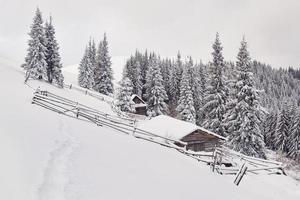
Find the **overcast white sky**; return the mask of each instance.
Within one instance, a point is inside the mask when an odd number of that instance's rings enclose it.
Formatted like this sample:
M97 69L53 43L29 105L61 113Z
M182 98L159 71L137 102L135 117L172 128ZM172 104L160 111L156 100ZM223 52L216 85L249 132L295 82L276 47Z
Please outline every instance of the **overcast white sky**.
M211 59L211 47L216 31L220 32L221 38L224 48L224 55L226 60L235 60L241 38L244 33L249 44L249 49L252 57L271 64L277 67L281 66L285 67L291 65L300 67L300 0L294 0L158 0L86 0L82 1L74 0L0 0L0 56L14 60L21 63L26 53L28 34L36 6L39 6L45 20L51 12L53 18L57 39L60 45L60 51L64 65L79 63L85 46L90 36L94 37L98 42L106 30L108 38L111 56L128 56L138 49L147 49L155 51L164 56L174 56L179 49L183 55L190 55L197 60L201 59L205 62Z

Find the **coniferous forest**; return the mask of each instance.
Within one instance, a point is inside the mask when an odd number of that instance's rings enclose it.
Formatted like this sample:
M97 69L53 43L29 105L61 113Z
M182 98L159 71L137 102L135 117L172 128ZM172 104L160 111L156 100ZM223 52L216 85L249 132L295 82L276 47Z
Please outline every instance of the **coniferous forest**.
M81 87L93 90L103 94L108 95L116 93L117 105L122 111L133 112L133 106L131 100L133 94L139 95L147 104L147 116L152 117L164 114L198 125L228 138L228 145L233 149L244 154L256 157L266 158L266 149L277 151L296 161L300 161L300 70L291 67L276 69L265 63L255 60L248 50L248 44L245 37L241 38L240 47L236 52L236 60L226 60L223 55L223 48L221 37L218 32L211 48L207 53L211 53L211 61L207 63L197 62L191 57L183 58L179 51L175 59L161 56L156 52L138 50L128 58L124 67L121 80L118 87L113 85L113 71L107 36L104 34L102 39L98 44L91 38L85 48L83 56L79 65L78 82ZM26 72L25 83L29 78L36 79L43 79L51 83L55 83L63 88L64 80L61 69L62 67L58 44L55 38L55 31L52 18L44 23L41 13L37 8L29 34L28 49L25 62L22 66ZM197 60L201 59L201 54Z
M218 32L211 50L212 58L210 63L195 63L191 57L182 58L179 51L176 59L162 58L156 53L147 51L142 52L137 50L126 62L123 72L123 81L130 82L128 95L139 94L148 104L148 115L153 116L164 114L199 125L228 138L229 144L233 149L248 155L265 158L265 149L276 150L290 158L300 161L300 116L299 107L300 103L299 70L291 67L287 69L282 68L276 69L269 65L251 58L246 39L242 39L235 61L226 61L222 53L223 48ZM122 92L124 85L122 84Z

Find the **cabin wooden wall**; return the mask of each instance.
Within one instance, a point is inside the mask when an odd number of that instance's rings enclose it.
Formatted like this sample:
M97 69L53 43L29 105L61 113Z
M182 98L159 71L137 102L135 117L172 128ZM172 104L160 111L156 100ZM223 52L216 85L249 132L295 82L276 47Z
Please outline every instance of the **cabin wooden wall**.
M136 111L135 114L142 115L146 115L146 106L142 106L144 107L136 107L135 110Z
M182 138L182 142L183 141L188 143L187 147L188 151L189 149L195 151L213 151L215 147L215 146L219 146L222 142L222 140L215 136L207 133L203 131L199 130L196 131Z

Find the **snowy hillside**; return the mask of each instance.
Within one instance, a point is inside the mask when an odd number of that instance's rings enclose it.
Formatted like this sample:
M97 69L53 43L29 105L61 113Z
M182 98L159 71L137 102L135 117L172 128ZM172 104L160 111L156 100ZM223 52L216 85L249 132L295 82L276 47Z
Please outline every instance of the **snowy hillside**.
M15 200L30 200L34 199L43 200L59 200L70 199L74 200L119 199L173 199L226 199L230 200L239 199L267 199L271 200L278 199L300 199L300 183L287 176L277 175L259 175L247 174L238 187L233 184L234 176L223 176L212 173L209 167L181 154L174 150L128 136L103 127L99 127L89 123L61 115L31 104L34 88L40 87L97 109L107 113L113 114L110 105L74 90L62 89L37 81L28 81L30 87L24 84L24 75L18 68L0 65L0 89L2 93L0 119L1 124L0 129L0 199ZM66 83L74 82L75 78L70 72L66 77Z

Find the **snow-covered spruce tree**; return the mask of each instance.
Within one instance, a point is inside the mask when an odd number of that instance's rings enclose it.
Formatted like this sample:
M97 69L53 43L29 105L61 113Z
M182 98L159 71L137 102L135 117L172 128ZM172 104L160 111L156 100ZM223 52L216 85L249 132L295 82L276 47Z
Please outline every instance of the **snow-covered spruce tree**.
M61 69L62 68L61 59L58 51L59 47L55 37L55 31L54 27L52 23L52 18L50 15L50 21L45 24L46 47L46 55L47 71L47 75L49 83L53 83L53 79L60 87L63 87L64 79Z
M195 89L194 96L197 98L194 98L194 101L196 101L195 105L196 113L196 124L198 125L202 125L205 118L205 113L203 113L201 108L202 108L204 104L204 100L206 88L206 77L205 68L203 64L201 63L197 65L196 64L195 71L196 76L195 85Z
M147 100L143 98L145 97L146 89L145 85L146 83L146 75L148 70L149 64L149 59L147 49L144 54L142 56L141 63L141 67L140 71L141 75L141 79L139 80L141 80L142 88L142 92L141 96L143 99L143 100Z
M177 84L177 75L174 62L173 62L171 67L170 69L169 86L169 93L170 91L169 100L170 100L169 103L175 106L176 106L177 102L177 98L179 98L175 95L179 93L179 88Z
M237 58L236 66L238 75L235 86L235 105L232 109L228 111L228 119L227 123L228 127L228 136L229 144L233 149L246 155L263 158L265 158L264 150L265 146L262 133L261 134L260 125L261 121L260 117L262 113L261 107L259 101L259 94L258 90L254 87L254 79L251 67L251 61L247 47L247 43L243 37Z
M143 58L141 53L137 51L136 51L135 55L134 66L134 70L136 77L134 78L135 80L136 85L135 87L136 89L135 94L140 95L138 96L142 96L142 90L143 86L142 79L142 60Z
M213 59L213 63L210 64L209 69L210 76L206 92L205 91L204 105L201 109L203 113L206 113L206 118L203 123L204 127L216 133L224 136L225 134L224 126L223 121L226 110L225 105L226 105L227 97L228 90L225 84L225 77L223 76L224 64L224 59L222 53L222 48L221 43L219 39L219 34L217 33L215 41L213 45L213 54L212 52Z
M133 85L133 93L138 95L141 96L142 96L143 91L142 90L143 85L142 80L142 73L141 69L142 65L142 54L137 51L136 51L134 56L131 56L127 61L125 65L126 71L125 69L126 73L125 76L129 78L132 81Z
M78 69L79 70L78 77L78 82L79 86L84 87L86 85L85 82L85 71L87 63L88 52L88 48L86 46L84 53L84 54L80 62Z
M135 111L134 104L131 99L131 97L133 93L133 88L131 80L129 78L125 77L120 82L120 87L118 90L117 97L117 101L116 106L120 108L121 111L128 112L133 112Z
M190 84L191 81L190 80L191 77L189 73L187 68L186 68L183 70L182 79L180 83L180 95L177 108L176 109L178 113L178 117L182 120L193 123L197 122L196 121L196 117L194 105L193 94Z
M176 61L170 69L170 87L169 85L170 95L171 99L170 100L173 105L177 106L180 94L180 82L182 77L183 65L181 58L180 52L178 52Z
M88 47L87 46L83 57L79 66L79 70L78 81L80 86L85 88L90 89L94 86L94 68L95 66L93 62L93 56L94 56L92 48L92 41L90 40Z
M187 62L185 63L185 67L189 75L189 82L193 96L194 108L196 112L196 116L195 114L197 124L200 125L201 123L202 113L200 111L203 106L203 101L204 93L203 95L204 90L203 85L202 86L203 82L202 77L199 76L201 75L199 72L200 69L198 65L194 65L191 57L189 57Z
M90 57L93 67L94 71L93 75L94 73L93 80L94 78L94 83L93 88L94 90L96 79L96 75L97 61L96 63L97 56L97 52L96 45L94 39L92 40L90 37L90 44L91 42L90 49L90 55L91 59Z
M47 75L47 69L46 71L47 66L46 59L46 52L45 41L46 41L44 28L43 25L42 15L39 9L39 8L36 9L34 20L33 18L33 23L31 26L31 30L29 34L30 38L28 42L27 56L25 58L25 64L22 65L26 71L25 80L26 83L29 78L38 79L46 79Z
M288 139L288 143L287 147L288 151L287 153L288 157L289 157L299 162L300 162L300 115L299 112L297 116L293 118L292 123L293 121L290 131L290 135Z
M169 84L170 72L170 60L168 59L164 59L159 62L159 63L161 70L161 71L163 78L163 82L165 89L166 92L168 96L168 99L171 99L169 98L170 96Z
M263 124L263 134L265 139L265 143L268 148L272 150L276 149L275 148L275 144L277 121L277 116L278 116L276 112L272 112L267 115L265 120Z
M290 132L293 124L292 125L292 121L293 117L291 116L292 114L291 105L290 105L285 101L282 106L278 116L277 125L275 135L275 150L277 150L283 153L289 152L288 151L288 144Z
M149 64L149 68L147 72L146 81L146 96L148 107L147 113L150 117L154 117L162 114L166 114L168 111L168 107L166 103L167 99L167 95L163 84L163 78L161 74L161 71L157 62L157 57L153 54L150 58Z
M97 77L96 80L95 84L94 89L100 93L107 95L107 94L111 94L114 92L113 83L113 74L111 66L111 58L109 55L107 38L105 33L103 39L100 43L98 49L96 59L96 71L97 71L95 76Z

